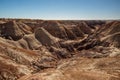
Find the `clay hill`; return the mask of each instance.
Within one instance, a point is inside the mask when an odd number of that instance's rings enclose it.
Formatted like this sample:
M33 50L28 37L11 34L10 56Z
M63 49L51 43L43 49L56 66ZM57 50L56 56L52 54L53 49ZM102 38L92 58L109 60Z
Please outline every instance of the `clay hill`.
M21 19L0 19L0 80L120 80L120 21L118 20L107 20L109 21L103 20L104 21L98 20L43 20Z

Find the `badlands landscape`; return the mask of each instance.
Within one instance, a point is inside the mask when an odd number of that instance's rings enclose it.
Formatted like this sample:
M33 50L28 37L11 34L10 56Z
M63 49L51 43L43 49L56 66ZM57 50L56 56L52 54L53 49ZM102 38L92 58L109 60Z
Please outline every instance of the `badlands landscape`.
M0 80L120 80L120 20L47 20L19 19L0 19Z

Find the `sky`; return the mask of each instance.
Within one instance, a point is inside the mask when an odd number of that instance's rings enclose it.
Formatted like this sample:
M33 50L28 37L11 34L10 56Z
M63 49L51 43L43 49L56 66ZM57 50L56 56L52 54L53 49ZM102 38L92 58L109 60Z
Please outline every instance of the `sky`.
M37 19L54 20L94 20L98 19L100 20L107 19L105 20L112 19L120 19L120 0L0 0L0 18L22 18Z

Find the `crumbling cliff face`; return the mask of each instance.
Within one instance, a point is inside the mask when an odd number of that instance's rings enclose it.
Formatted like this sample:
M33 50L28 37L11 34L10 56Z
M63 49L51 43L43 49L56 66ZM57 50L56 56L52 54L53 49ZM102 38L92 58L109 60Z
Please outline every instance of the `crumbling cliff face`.
M0 80L119 80L120 78L120 59L120 21L58 21L30 20L20 20L16 19L2 20L1 18L0 23L0 76Z

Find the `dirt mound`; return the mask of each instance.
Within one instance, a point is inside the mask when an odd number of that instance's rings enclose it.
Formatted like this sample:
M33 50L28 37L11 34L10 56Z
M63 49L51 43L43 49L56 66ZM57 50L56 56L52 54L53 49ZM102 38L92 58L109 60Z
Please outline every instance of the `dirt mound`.
M107 25L111 25L109 26L104 26L108 28L104 28L104 30L99 34L101 35L102 33L103 37L101 39L102 43L103 41L104 47L106 43L106 46L111 46L118 47L119 49L120 45L120 22L116 21L117 22L113 21L115 22L111 22Z
M43 45L47 46L51 46L57 43L59 40L60 39L56 38L49 33L48 31L43 28L38 28L35 32L35 36L37 40L38 38L38 42L39 40Z
M70 39L73 40L77 38L77 37L73 31L68 29L67 26L64 26L64 28L66 35L66 39Z
M57 21L45 21L40 25L45 29L52 35L59 38L64 39L76 39L76 35L67 27L70 27L62 24L61 24Z
M22 23L19 23L15 21L9 21L1 25L1 36L7 38L5 39L9 39L18 40L22 38L24 34L28 34L32 33L31 30L31 28L26 25Z
M108 34L113 34L119 32L120 32L120 22L115 22L111 25L110 29L111 28Z
M62 26L56 21L45 21L41 24L41 28L42 27L47 30L50 34L56 37L64 38L63 37L65 36L61 34L65 33L64 32L64 30L63 26Z
M119 48L120 48L120 32L119 32L112 34L102 38L103 39L101 39L103 43L101 43L105 46L113 46Z
M25 34L30 34L34 31L31 29L32 28L27 25L21 22L17 22L17 24L20 30Z
M78 37L82 37L82 39L85 35L82 30L78 27L74 27L72 30L73 33Z
M21 30L19 28L15 21L11 21L9 22L8 22L4 24L3 24L2 28L1 33L2 36L8 39L18 40L18 39L22 38L23 34Z
M78 26L83 33L86 34L91 34L92 33L92 29L84 22L82 22L78 24Z
M34 37L34 34L28 34L30 35L26 35L22 38L27 42L29 49L34 50L40 49L38 48L42 46L40 42ZM21 43L22 43L22 42L21 41Z

